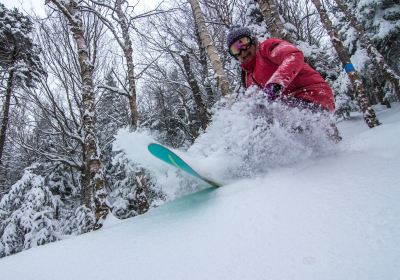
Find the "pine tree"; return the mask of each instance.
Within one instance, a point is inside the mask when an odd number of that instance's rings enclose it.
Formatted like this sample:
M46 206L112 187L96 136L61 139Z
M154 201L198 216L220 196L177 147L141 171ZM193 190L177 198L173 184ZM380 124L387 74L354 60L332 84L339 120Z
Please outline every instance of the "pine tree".
M44 178L40 176L35 175L31 170L27 169L21 179L11 187L10 192L3 197L0 202L0 257L12 254L22 250L52 242L58 239L58 222L55 216L57 206L55 202L55 198L48 188L44 183Z
M165 200L163 192L157 189L149 173L148 172L129 161L124 153L121 151L115 153L113 157L112 164L109 166L110 172L114 174L113 178L112 178L110 187L112 191L110 194L110 198L112 213L121 220L145 213L148 209L159 201Z
M17 87L34 87L40 76L44 74L39 57L40 50L33 42L31 36L33 25L32 21L26 16L21 13L16 9L9 11L4 5L0 3L0 69L6 73L2 78L1 82L5 87L5 98L3 102L3 106L1 119L0 140L0 164L1 166L4 148L6 140L6 135L8 127L11 102L12 95Z
M129 123L130 116L127 108L128 105L124 96L117 93L118 91L122 91L118 87L111 70L105 78L105 84L103 88L103 91L98 101L96 108L97 117L98 137L100 145L103 146L110 148L115 135L120 128L126 127Z

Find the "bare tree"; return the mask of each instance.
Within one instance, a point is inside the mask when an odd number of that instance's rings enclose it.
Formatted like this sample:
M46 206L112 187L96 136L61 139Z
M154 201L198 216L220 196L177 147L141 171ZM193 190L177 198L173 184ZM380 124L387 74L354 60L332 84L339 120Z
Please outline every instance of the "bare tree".
M232 26L236 24L235 20L236 14L240 14L237 16L241 16L240 13L244 13L245 5L246 5L243 0L205 0L203 1L205 9L204 13L208 18L213 19L209 22L215 26L222 26L226 28L230 28Z
M154 28L154 37L157 39L148 38L147 40L154 52L159 52L161 57L168 57L168 61L174 64L179 72L174 75L166 75L164 67L159 64L155 63L148 69L154 70L163 77L163 81L167 83L175 83L175 92L168 94L179 95L182 102L181 105L188 114L185 114L185 119L189 121L187 131L193 140L199 135L199 129L205 130L209 121L209 114L207 105L211 106L215 97L210 81L209 65L205 48L202 45L196 23L191 15L190 7L186 6L181 6L178 13L170 14L161 14L150 21L150 25ZM195 115L191 114L192 109L186 107L193 104ZM176 78L172 82L171 78Z
M130 34L132 28L131 23L135 19L151 15L151 12L146 14L142 14L135 16L130 16L130 12L127 10L130 8L126 0L121 0L99 1L89 0L97 6L86 5L85 9L90 12L95 14L107 27L113 35L116 41L122 50L124 55L127 70L128 88L126 92L114 89L116 93L121 94L127 97L129 101L131 118L130 116L130 124L131 128L136 129L138 122L137 96L136 85L135 65L133 61L133 53L132 40ZM110 17L101 14L95 6L106 7L107 13L112 15ZM118 23L115 26L113 22ZM107 89L112 90L112 87Z
M316 11L314 5L310 1L306 0L293 1L275 0L276 4L279 8L280 15L283 19L285 23L286 30L291 36L292 42L296 42L300 41L308 43L310 45L321 46L321 42L325 36L326 32L320 22L320 19Z
M352 82L353 90L356 96L357 101L364 115L364 119L369 127L372 128L380 124L373 109L370 104L367 96L365 92L365 87L357 71L356 71L351 63L350 56L348 52L341 41L337 32L333 26L331 21L329 18L326 10L323 6L320 0L312 0L320 16L322 23L328 32L329 36L342 64L346 71L348 76Z

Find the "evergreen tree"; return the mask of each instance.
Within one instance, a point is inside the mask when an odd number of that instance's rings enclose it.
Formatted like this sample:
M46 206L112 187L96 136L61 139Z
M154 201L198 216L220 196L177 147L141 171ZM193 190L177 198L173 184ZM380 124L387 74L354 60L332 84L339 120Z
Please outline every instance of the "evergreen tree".
M385 84L392 86L395 92L399 92L400 88L400 76L390 67L381 53L380 53L359 21L350 10L347 4L340 0L335 0L337 6L332 6L336 19L336 25L339 33L343 39L344 44L352 57L352 60L357 61L356 67L359 71L365 85L372 90L368 92L370 101L373 104L380 103L390 107L390 101L384 89Z
M115 134L117 133L118 129L125 127L129 124L128 120L130 117L127 109L127 104L126 100L123 96L118 94L119 89L115 80L112 74L112 70L110 70L105 78L105 86L96 106L97 118L98 136L100 145L110 147L110 144L114 138Z
M400 71L400 62L398 58L398 54L400 51L400 3L397 1L384 0L374 1L370 1L348 0L349 8L356 13L358 19L371 39L375 42L379 50L385 57L388 62L393 69L398 72Z
M31 170L27 169L21 179L11 187L10 192L3 197L0 202L0 257L12 254L22 250L52 242L58 239L58 223L55 216L57 206L56 199L45 184L43 177L35 175Z
M156 184L152 181L151 176L142 169L133 164L128 160L123 152L115 152L112 163L109 167L110 171L113 175L110 187L112 191L109 196L112 212L118 218L123 219L142 214L148 210L151 207L158 205L161 201L165 200L165 196L161 190L157 189Z
M96 222L96 218L92 210L84 205L82 205L76 209L74 218L75 226L74 226L76 234L82 234L91 231L94 223Z
M143 117L142 126L158 132L157 138L160 142L173 147L179 147L186 146L194 142L195 138L200 127L194 107L193 100L188 92L186 87L179 82L183 78L180 72L173 68L168 70L159 65L156 76L161 70L162 76L151 83L146 83L146 90L151 100L146 107L143 107L144 113L142 113ZM164 81L172 81L167 83Z
M6 139L6 135L8 127L11 102L11 98L17 87L34 87L35 82L37 82L40 76L44 73L42 67L39 57L39 48L32 42L31 33L33 28L33 24L31 20L16 9L10 11L2 4L0 4L0 70L6 74L1 77L1 85L5 87L5 95L2 110L0 136L0 165L1 163Z

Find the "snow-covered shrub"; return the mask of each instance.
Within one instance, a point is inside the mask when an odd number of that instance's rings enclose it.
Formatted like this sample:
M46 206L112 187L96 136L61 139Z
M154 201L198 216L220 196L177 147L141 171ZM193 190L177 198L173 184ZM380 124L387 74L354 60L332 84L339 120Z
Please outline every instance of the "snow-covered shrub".
M44 178L44 183L53 195L54 201L56 205L56 211L54 215L55 219L57 219L59 224L59 232L60 236L69 235L76 232L75 213L76 209L81 205L80 182L80 173L68 166L59 163L55 164L52 162L47 162L43 161L37 163L29 169L35 174L40 175Z
M346 119L350 117L350 112L358 111L359 109L358 104L357 106L356 101L349 96L345 94L340 94L335 97L335 105L336 109L335 112L335 116L339 119Z
M10 191L2 199L0 203L0 256L10 255L19 251L54 241L58 239L58 223L55 218L56 208L57 207L56 200L45 184L43 177L33 174L30 170L26 170L21 179L12 186Z
M134 178L133 173L134 169L133 167L123 153L118 152L114 154L112 161L109 164L106 173L111 175L108 179L108 184L112 191L109 196L109 200L112 207L111 208L112 212L116 217L121 218L126 218L135 216L137 214L134 208L134 193L133 191L136 184Z
M79 180L76 178L74 178L74 174L63 165L59 165L53 169L51 173L46 175L45 179L46 183L53 194L58 194L62 199L75 196L79 193L79 183L78 185Z
M75 233L78 234L82 234L87 232L90 231L95 223L96 219L95 220L95 215L91 209L83 205L83 206L78 207L75 212L75 220L74 218L75 224Z
M156 190L149 174L146 170L140 167L129 160L123 152L118 152L114 154L113 160L109 168L109 173L112 173L113 175L109 183L112 190L108 198L111 206L112 212L116 217L123 219L135 216L145 212L156 203L164 196L160 190Z
M339 75L339 76L331 85L333 91L335 95L335 114L338 119L345 118L349 117L350 112L358 111L360 110L355 99L351 97L352 92L352 88L350 80L347 75L343 70Z

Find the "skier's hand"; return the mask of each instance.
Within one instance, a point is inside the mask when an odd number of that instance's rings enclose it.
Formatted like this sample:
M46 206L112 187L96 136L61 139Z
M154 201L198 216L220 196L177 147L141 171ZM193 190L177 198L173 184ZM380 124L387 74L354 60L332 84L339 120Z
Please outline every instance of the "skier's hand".
M279 84L274 83L270 83L265 86L263 90L265 93L269 101L274 101L278 98L280 98L282 91L282 86Z

